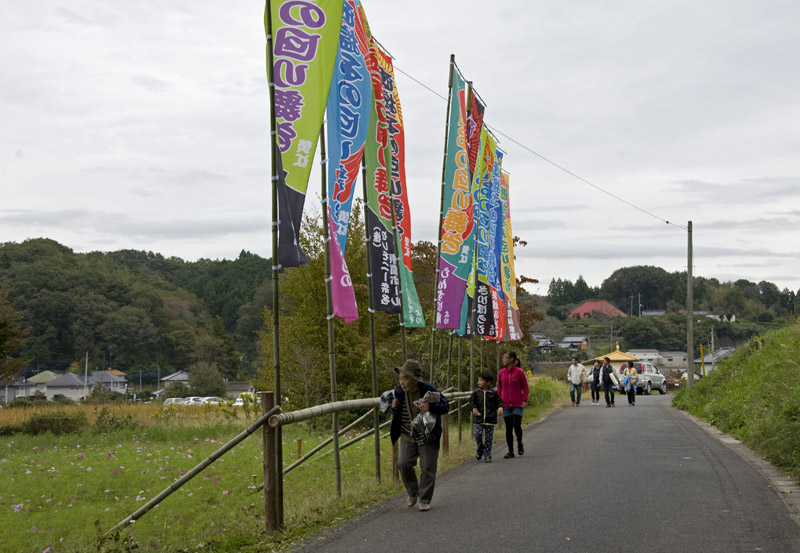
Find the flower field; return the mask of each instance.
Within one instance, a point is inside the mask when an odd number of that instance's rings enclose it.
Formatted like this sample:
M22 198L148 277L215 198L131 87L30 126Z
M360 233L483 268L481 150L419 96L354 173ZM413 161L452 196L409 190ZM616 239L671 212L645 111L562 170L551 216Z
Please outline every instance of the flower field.
M0 438L0 524L6 530L0 538L1 552L67 552L91 550L107 551L124 544L99 537L187 472L246 427L249 421L198 408L179 408L171 415L142 405L119 408L128 411L139 409L133 420L147 422L109 433L86 432L65 436L16 434ZM251 544L268 541L264 533L264 496L255 489L263 479L261 434L258 430L121 533L145 551L197 550L207 544L246 539ZM285 477L286 526L317 525L336 502L332 456L314 458ZM342 452L343 478L373 475L370 494L356 502L363 505L396 494L398 488L390 485L374 486L374 442L366 440ZM289 465L297 454L297 437L301 437L304 452L325 437L304 433L300 427L287 427L284 432L284 459ZM383 474L390 474L387 454ZM3 417L16 410L2 410Z

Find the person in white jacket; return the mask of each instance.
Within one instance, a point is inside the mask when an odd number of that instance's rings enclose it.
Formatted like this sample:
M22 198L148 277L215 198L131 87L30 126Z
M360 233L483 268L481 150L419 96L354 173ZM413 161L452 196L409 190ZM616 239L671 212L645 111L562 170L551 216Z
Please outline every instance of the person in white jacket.
M570 387L570 395L572 406L579 406L580 404L582 391L582 385L586 378L587 374L586 368L578 362L577 356L572 358L572 363L568 369L567 377Z

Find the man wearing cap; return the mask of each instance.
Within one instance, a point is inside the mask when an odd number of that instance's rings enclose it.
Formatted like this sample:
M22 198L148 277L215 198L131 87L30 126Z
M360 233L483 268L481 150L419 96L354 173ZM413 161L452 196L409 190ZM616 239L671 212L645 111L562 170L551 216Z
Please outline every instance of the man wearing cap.
M448 400L431 384L422 380L422 369L418 361L409 358L401 367L393 369L399 376L399 385L395 388L392 406L394 410L390 434L393 445L400 438L398 467L408 495L407 506L412 507L419 501L419 511L429 511L434 489L442 430L441 417L449 411ZM429 434L422 434L413 429L412 422L419 412L429 412L435 415L436 419L435 425ZM419 401L429 392L440 394L438 402ZM417 458L419 459L421 474L418 482L416 471Z

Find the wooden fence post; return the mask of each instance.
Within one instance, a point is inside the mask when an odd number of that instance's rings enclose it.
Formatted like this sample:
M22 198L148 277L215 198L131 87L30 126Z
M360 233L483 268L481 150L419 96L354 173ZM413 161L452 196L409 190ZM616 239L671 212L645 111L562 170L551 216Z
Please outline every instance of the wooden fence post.
M277 431L267 422L263 427L263 456L266 530L268 534L280 530L278 502L278 472L281 468L277 466ZM274 392L260 392L262 413L266 413L274 407L275 401Z
M400 439L392 444L392 472L394 481L397 482L399 481L398 454L398 444Z
M443 453L448 456L449 452L449 417L447 414L442 417L443 434L442 432L442 443Z
M302 456L302 438L298 436L297 441L297 459L300 459Z

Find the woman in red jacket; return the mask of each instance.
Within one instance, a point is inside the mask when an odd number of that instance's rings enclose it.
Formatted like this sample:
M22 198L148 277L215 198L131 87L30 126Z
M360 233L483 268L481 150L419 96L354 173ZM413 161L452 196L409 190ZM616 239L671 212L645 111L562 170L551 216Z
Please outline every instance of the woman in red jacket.
M507 459L515 457L513 446L513 435L516 433L518 447L517 452L521 456L525 453L522 441L522 428L521 424L523 412L523 407L527 404L529 392L527 377L520 366L520 362L515 352L509 351L504 354L502 359L503 367L498 374L497 390L504 406L503 417L506 430L506 438L508 446L508 453L503 457Z

